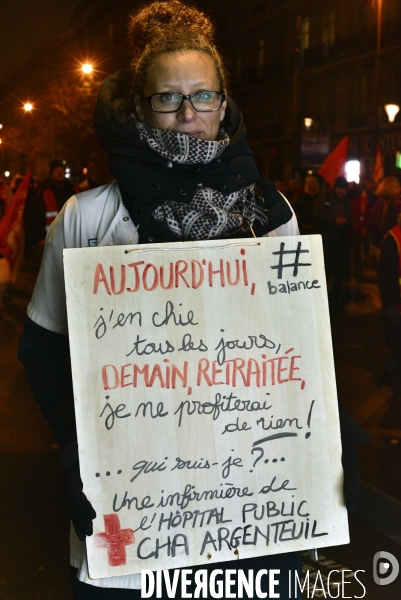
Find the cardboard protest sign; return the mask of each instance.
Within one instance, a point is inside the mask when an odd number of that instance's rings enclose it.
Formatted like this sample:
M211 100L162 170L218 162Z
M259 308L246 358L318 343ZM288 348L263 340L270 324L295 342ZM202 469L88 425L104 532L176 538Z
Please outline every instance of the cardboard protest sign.
M319 236L306 236L77 249L64 250L66 291L81 472L85 492L96 511L93 537L86 539L90 577L94 578L138 573L143 569L166 569L348 543L347 513L343 503L340 431L321 240Z

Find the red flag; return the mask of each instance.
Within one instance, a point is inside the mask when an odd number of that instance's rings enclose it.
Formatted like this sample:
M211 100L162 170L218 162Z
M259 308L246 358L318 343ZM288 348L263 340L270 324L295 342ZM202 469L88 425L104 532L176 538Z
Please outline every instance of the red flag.
M328 155L318 173L324 177L329 184L333 187L335 179L339 176L344 176L345 172L345 165L348 155L348 147L349 137L345 136L333 150Z
M373 173L372 177L375 182L379 182L384 176L384 166L383 155L382 150L380 144L377 144L376 148L375 163L374 161Z
M0 252L7 260L9 264L11 272L11 280L15 282L23 256L24 242L23 213L28 190L32 173L32 167L31 167L18 187L10 204L0 222Z

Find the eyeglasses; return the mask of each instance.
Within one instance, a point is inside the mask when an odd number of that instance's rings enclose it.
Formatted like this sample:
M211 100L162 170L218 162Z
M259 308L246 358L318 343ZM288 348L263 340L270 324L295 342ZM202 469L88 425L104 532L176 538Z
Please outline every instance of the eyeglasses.
M186 95L175 93L157 93L145 98L149 103L153 111L163 113L171 113L178 112L181 108L185 100L189 100L195 111L200 112L211 112L219 110L226 98L226 95L215 91L202 91L190 95Z

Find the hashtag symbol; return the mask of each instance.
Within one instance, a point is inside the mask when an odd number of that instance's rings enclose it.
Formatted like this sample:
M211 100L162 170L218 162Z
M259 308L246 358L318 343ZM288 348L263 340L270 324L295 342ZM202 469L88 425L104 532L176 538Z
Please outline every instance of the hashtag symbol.
M298 275L298 268L304 266L311 266L311 263L299 263L301 253L310 253L307 249L301 250L301 242L298 242L297 249L295 250L285 250L285 243L281 241L280 246L280 250L272 253L274 255L279 255L279 261L277 265L270 267L273 269L277 269L278 273L278 279L282 279L283 271L284 268L293 267L293 275L294 277ZM294 262L287 264L283 264L284 255L294 255L295 253Z

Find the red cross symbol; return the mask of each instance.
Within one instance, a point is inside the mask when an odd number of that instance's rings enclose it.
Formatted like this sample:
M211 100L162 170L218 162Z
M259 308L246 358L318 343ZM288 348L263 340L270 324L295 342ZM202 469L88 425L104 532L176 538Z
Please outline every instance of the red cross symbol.
M110 566L118 566L126 564L126 546L134 543L135 541L134 532L130 529L121 529L118 515L114 514L104 515L105 532L96 535L97 540L96 544L98 547L107 548L108 552L108 559Z

